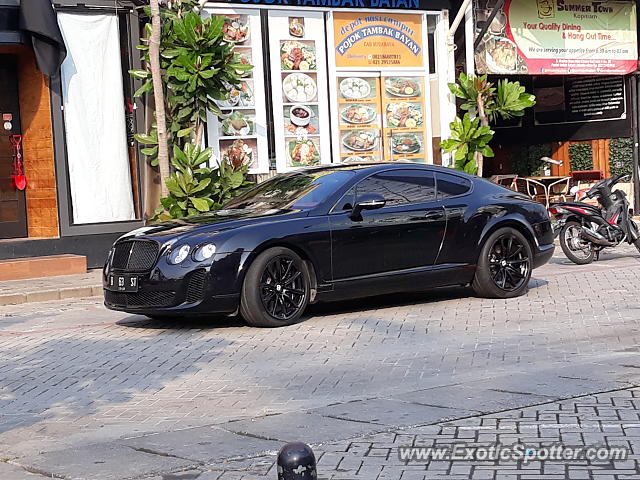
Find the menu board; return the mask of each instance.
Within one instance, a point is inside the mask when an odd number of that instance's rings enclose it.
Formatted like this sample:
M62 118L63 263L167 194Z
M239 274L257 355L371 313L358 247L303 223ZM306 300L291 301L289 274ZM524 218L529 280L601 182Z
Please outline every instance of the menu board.
M384 87L383 105L384 117L384 136L386 140L385 157L389 160L408 160L418 162L426 162L425 142L426 122L427 114L425 110L424 93L425 93L424 78L412 76L391 76L382 78L382 83Z
M382 161L382 133L380 87L380 77L352 76L337 77L340 150L340 161Z
M213 148L216 159L237 165L248 165L250 174L267 173L269 169L268 148L266 129L266 111L264 95L258 93L264 91L264 78L262 66L262 48L259 10L236 11L229 9L208 10L207 13L224 17L224 40L234 44L234 50L238 55L241 62L253 65L254 69L243 73L240 84L236 86L228 85L229 99L217 102L223 113L219 116L208 113L208 143Z
M334 53L329 57L330 70L335 79L335 88L331 89L331 100L334 107L333 135L334 155L337 161L347 162L370 161L398 161L429 162L431 157L431 115L427 108L430 91L425 86L425 80L428 76L428 54L422 15L389 13L384 15L366 15L356 12L332 12L328 30L334 41Z
M301 16L301 12L270 11L269 16L271 70L272 96L274 108L274 123L276 151L276 166L278 171L330 162L329 132L326 94L327 90L327 71L326 73L324 22L322 13L309 12Z
M536 104L533 110L536 125L546 124L580 122L587 122L622 119L626 118L626 102L624 77L620 76L556 76L552 77L534 77L534 93L536 97Z

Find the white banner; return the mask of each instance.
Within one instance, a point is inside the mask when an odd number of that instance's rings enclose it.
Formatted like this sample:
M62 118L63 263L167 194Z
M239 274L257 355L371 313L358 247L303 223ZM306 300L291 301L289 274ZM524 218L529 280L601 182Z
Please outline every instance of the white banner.
M131 220L135 219L125 121L125 109L118 26L118 18L114 15L104 15L59 13L58 19L69 54L61 67L68 166L74 224L100 223Z

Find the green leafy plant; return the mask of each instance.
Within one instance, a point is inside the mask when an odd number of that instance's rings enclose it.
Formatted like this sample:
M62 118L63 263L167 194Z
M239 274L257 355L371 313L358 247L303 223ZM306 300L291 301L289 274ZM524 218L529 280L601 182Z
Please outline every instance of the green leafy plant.
M454 152L455 168L482 176L483 164L483 158L493 156L493 152L488 144L493 139L494 131L489 128L490 123L500 119L507 119L524 115L524 110L535 105L535 97L525 92L525 88L518 82L514 82L504 79L498 81L497 87L488 81L486 75L480 76L468 75L461 73L457 83L450 83L449 88L452 94L465 101L459 106L461 110L466 112L462 120L458 117L450 124L451 132L451 138L441 143L445 152L450 153Z
M613 176L623 174L632 175L633 167L633 138L618 138L616 139L612 139L610 143L610 157L611 173Z
M218 208L232 197L235 190L241 187L246 187L249 183L244 179L248 168L245 164L237 167L224 161L214 171L206 166L213 154L210 148L203 150L188 142L182 150L175 144L173 148L172 164L174 171L166 180L170 195L161 199L161 203L156 212L157 218L163 220L174 218L181 218L206 212Z
M569 145L569 156L572 171L592 170L594 168L593 157L593 151L591 143L575 143Z
M478 170L477 164L474 160L474 155L479 152L486 157L490 157L494 156L494 152L488 144L493 137L494 132L489 126L483 125L478 117L472 119L469 113L466 113L462 119L458 117L450 124L451 130L451 138L443 141L441 145L445 152L454 152L455 168L462 171L472 174L476 174Z
M160 9L162 24L160 40L160 67L165 95L166 127L167 137L172 153L171 164L173 173L164 180L169 192L161 201L157 218L164 218L168 215L175 218L219 208L221 198L228 199L246 184L247 167L223 165L222 161L217 169L200 168L213 157L210 148L201 152L205 125L208 111L219 116L222 112L216 102L228 99L231 87L240 85L241 76L254 67L242 62L233 49L234 44L224 39L225 18L218 16L200 17L201 5L197 0L177 0ZM155 123L147 133L136 135L136 139L145 147L141 151L155 167L159 162L159 128ZM143 82L136 92L137 97L154 91L153 75L150 69L129 71L133 77ZM142 58L146 65L150 64L150 43L144 39L138 49L142 51ZM149 37L152 31L151 25L146 25L146 31Z

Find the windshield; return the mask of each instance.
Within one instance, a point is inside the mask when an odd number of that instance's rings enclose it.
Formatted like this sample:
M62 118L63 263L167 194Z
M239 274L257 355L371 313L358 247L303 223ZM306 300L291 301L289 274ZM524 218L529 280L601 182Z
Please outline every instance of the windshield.
M321 203L338 188L354 175L354 171L340 170L325 170L317 172L309 173L303 172L291 174L279 175L258 185L231 201L222 208L227 209L247 209L261 211L269 210L298 209L307 210L315 207Z

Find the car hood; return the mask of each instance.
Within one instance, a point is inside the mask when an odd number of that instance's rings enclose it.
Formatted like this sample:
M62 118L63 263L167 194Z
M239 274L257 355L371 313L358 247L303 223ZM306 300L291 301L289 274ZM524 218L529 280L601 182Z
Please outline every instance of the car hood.
M260 211L235 209L231 210L224 209L198 216L150 225L125 234L118 240L137 238L147 238L162 242L200 234L220 233L245 226L268 222L279 221L307 216L309 212L301 210L293 210L273 209Z

